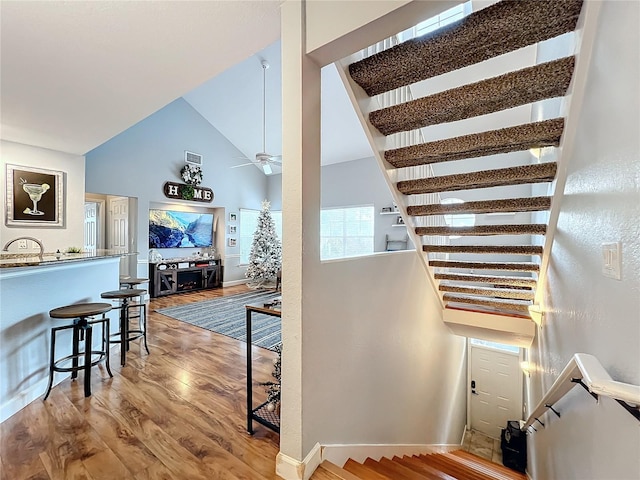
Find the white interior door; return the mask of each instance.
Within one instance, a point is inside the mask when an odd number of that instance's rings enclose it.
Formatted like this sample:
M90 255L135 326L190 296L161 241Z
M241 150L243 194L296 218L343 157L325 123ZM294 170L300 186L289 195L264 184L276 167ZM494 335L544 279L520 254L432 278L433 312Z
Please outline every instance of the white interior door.
M98 222L98 206L96 202L85 202L84 212L85 210L84 233L84 242L83 251L92 251L97 249L97 244L98 236L97 238Z
M519 367L519 353L499 350L470 344L470 378L469 382L470 392L470 424L472 429L479 431L493 438L499 439L501 428L505 427L508 420L520 420L522 416L522 373Z
M113 249L128 251L129 223L129 199L126 197L109 197L108 210L109 212L107 221L108 227L107 232L108 244L108 248ZM121 257L120 264L120 275L130 275L129 256Z

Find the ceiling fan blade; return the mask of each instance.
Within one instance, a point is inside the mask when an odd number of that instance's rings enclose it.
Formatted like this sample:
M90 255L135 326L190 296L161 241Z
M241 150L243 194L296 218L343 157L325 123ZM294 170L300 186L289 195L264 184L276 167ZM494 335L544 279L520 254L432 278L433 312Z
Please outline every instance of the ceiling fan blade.
M282 159L282 155L269 155L269 160L273 160Z
M250 163L246 163L238 165L231 166L230 168L237 168L252 165L254 165L254 162L248 162Z
M282 166L282 162L278 161L272 161L268 163L270 163L270 164L278 166Z

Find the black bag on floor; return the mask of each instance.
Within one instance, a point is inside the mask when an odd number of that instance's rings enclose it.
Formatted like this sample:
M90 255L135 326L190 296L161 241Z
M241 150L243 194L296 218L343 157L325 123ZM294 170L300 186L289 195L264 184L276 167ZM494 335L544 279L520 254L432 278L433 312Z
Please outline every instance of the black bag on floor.
M527 462L526 432L520 431L520 425L518 421L508 421L506 428L501 430L501 445L503 465L514 470L525 473Z

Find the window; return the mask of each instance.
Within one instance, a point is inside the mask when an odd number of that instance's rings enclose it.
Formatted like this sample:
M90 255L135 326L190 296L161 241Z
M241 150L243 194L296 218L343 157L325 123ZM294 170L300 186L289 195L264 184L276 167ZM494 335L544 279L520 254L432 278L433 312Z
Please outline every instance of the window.
M325 260L371 254L374 250L374 206L369 206L323 209L321 213L321 227L320 252L321 260Z
M240 258L240 264L244 265L248 264L253 240L253 236L257 227L260 210L244 209L240 209L239 232ZM281 240L282 238L282 211L270 211L271 215L274 221L276 233Z
M463 213L459 214L447 214L443 215L445 222L447 226L456 227L470 227L475 225L475 214L469 213ZM460 199L456 198L447 198L440 201L444 205L453 204L457 204L464 203L464 201ZM450 238L459 238L459 236L450 236Z
M467 3L459 5L448 10L439 15L430 18L420 23L416 27L416 36L420 36L435 30L441 27L461 19L471 11L471 2L467 2Z
M508 345L498 343L479 339L471 338L470 341L471 345L475 345L480 346L501 350L513 353L519 353L520 351L519 347Z

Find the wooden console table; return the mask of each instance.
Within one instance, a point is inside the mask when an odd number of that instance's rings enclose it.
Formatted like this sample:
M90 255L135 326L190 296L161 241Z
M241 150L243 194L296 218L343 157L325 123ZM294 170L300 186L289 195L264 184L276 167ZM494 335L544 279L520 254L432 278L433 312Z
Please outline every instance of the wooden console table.
M261 305L246 305L246 315L247 375L247 430L249 434L253 435L253 420L280 434L280 419L275 411L270 412L267 407L269 402L264 402L255 408L253 407L252 384L252 348L251 337L252 315L254 312L268 315L276 317L281 317L281 310L274 308Z

